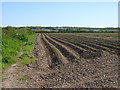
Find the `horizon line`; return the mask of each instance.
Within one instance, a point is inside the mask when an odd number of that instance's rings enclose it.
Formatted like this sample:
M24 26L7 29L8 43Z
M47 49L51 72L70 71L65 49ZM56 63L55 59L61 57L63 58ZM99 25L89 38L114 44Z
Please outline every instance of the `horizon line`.
M1 27L9 27L7 26L16 27L82 27L85 28L83 27L88 28L118 28L120 26L77 26L65 25L58 26L56 25L27 25L15 26L8 25L6 26L0 26Z

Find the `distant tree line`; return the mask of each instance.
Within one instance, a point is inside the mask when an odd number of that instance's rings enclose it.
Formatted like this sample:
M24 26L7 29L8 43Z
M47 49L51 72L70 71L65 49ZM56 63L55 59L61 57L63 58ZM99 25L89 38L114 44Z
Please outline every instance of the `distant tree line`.
M59 31L46 31L48 30L44 31L43 30L41 31L33 31L36 33L119 33L119 31L86 31L82 30L78 31L78 30L71 31L67 30L69 31L61 31L63 30Z
M82 27L45 27L35 26L21 27L16 27L6 26L8 27L4 27L2 28L8 30L17 29L21 29L19 30L24 29L32 30L33 32L40 33L119 33L120 29L120 28L110 28L112 27L108 28L110 27L106 28L96 28Z

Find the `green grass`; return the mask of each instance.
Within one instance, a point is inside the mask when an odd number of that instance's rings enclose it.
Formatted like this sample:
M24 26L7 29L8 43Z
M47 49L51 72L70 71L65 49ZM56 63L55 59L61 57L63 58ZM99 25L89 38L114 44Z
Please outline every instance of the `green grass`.
M26 64L36 61L33 59L35 58L31 56L30 58L29 54L34 50L34 46L36 41L36 33L32 32L31 30L26 28L18 29L18 30L12 27L8 27L10 28L4 29L2 31L2 53L3 51L2 56L2 69L6 69L7 68L11 65L17 62L20 62L22 64ZM21 52L23 57L21 58L19 58L21 54Z
M27 57L25 57L19 62L22 64L27 64L35 62L35 60L31 58Z
M34 57L30 57L30 56L24 54L20 57L19 58L19 64L20 64L22 65L31 63L35 62L35 61Z
M24 44L22 48L23 52L23 55L20 57L22 57L19 61L20 64L27 64L35 62L34 56L31 56L29 55L34 49L35 44L36 40L36 34L34 35L35 34L28 36L28 41L25 43Z
M23 50L25 53L32 52L34 50L34 46L36 39L35 35L32 35L28 36L28 42L25 43L23 49Z

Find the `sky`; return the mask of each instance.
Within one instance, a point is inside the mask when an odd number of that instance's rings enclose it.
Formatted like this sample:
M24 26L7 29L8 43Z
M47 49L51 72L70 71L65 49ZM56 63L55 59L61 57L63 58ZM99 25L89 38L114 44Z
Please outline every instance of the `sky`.
M118 3L116 2L2 2L2 26L61 26L86 27L117 27L118 25Z

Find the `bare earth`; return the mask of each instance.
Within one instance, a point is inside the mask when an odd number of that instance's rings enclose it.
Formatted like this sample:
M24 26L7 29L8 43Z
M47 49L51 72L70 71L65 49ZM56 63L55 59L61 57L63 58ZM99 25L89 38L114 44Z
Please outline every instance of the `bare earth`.
M118 56L113 54L103 53L101 57L98 57L94 59L82 59L78 62L71 62L58 66L55 68L50 68L51 62L51 58L49 54L49 52L42 40L41 37L40 33L37 37L36 50L34 54L39 59L34 63L33 63L23 66L25 67L20 67L19 65L15 64L11 66L11 67L4 71L3 76L3 84L2 82L3 88L104 88L102 87L107 88L105 87L112 88L118 88ZM27 78L24 80L17 80L22 77Z

